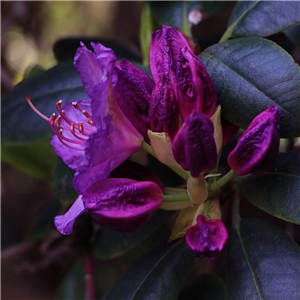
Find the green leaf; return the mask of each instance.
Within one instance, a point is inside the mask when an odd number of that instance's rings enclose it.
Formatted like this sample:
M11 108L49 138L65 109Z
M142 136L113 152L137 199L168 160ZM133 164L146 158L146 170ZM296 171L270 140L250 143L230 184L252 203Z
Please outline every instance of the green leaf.
M266 212L274 216L287 221L300 224L300 153L280 153L274 167L269 171L261 175L251 175L244 178L242 184L243 192L250 202Z
M51 135L48 122L39 117L30 107L25 100L25 96L29 95L33 103L44 115L49 116L56 110L55 105L56 101L61 99L65 102L75 101L87 98L86 94L83 87L80 79L71 62L64 62L48 70L26 80L22 82L5 94L2 100L2 142L5 143L9 142L13 143L39 141L48 139Z
M189 299L198 300L225 300L225 282L219 277L215 274L211 273L206 273L208 274L203 274L197 277L188 285L182 290L179 296L178 300L185 300Z
M236 4L229 21L229 26L222 38L221 41L226 40L231 37L239 37L256 36L265 37L277 33L294 26L300 24L300 1L241 1Z
M300 270L299 266L300 258L300 248L293 240L280 229L268 222L257 219L245 219L240 222L239 227L231 229L228 245L227 274L227 295L226 299L249 299L253 300L272 299L299 299L300 293L299 285L300 279Z
M100 229L97 235L94 243L93 254L96 258L103 260L107 260L114 259L126 253L132 249L139 244L140 244L161 228L166 219L170 217L173 213L168 211L158 210L148 222L137 230L133 232L118 232L104 226Z
M127 270L125 273L106 295L103 299L116 300L136 299L141 300L156 299L173 300L178 296L180 289L189 271L189 269L194 259L192 252L183 241L185 240L180 240L161 247L145 255Z
M1 159L5 162L14 167L32 176L46 180L52 182L53 180L55 160L55 155L53 150L48 141L42 141L29 144L21 145L2 145L1 153L2 151Z
M291 56L276 44L263 38L252 37L254 38L243 38L232 40L214 45L206 49L200 56L215 85L217 92L219 101L222 107L222 113L225 118L234 124L245 129L258 114L269 107L273 104L277 105L283 115L280 129L281 137L295 137L300 136L300 69Z
M184 25L188 22L188 16L191 11L195 9L199 10L200 14L208 16L217 14L227 7L230 1L165 1L149 1L150 6L154 17L159 24L163 25L167 25L183 29Z
M85 284L84 277L85 279L84 268L83 259L81 259L76 262L72 268L67 274L61 283L56 294L55 299L58 300L80 300L85 299Z

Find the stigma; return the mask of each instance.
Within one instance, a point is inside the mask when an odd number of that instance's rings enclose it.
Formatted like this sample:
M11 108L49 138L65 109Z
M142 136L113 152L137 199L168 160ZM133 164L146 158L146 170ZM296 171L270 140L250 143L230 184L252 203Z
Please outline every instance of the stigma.
M88 139L90 134L96 131L95 125L94 125L91 114L87 111L81 108L77 102L72 102L73 109L80 111L87 121L83 122L79 122L68 117L66 113L62 108L62 100L57 101L56 104L57 113L53 113L50 117L48 117L41 113L33 104L29 96L25 96L26 100L30 106L38 115L49 123L50 128L64 146L77 151L84 151L84 142Z

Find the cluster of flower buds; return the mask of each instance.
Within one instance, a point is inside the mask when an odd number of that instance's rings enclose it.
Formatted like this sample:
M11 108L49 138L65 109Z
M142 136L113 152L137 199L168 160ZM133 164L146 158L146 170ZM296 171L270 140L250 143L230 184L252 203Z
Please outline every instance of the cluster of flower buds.
M95 52L87 49L84 44L78 49L74 61L74 65L83 83L88 99L66 104L62 109L62 102L58 101L56 107L58 113L48 117L41 114L33 105L27 96L27 101L38 114L49 122L50 127L54 134L51 143L55 151L71 169L75 170L73 185L80 196L66 213L55 218L55 225L62 234L71 234L75 220L85 211L101 223L115 230L124 231L132 231L144 224L163 203L163 195L164 187L157 177L144 167L126 160L141 148L142 143L151 148L155 156L163 163L179 169L190 177L188 181L188 192L193 214L191 220L184 229L188 246L200 257L208 256L211 260L222 250L228 237L228 233L218 214L216 218L206 218L198 210L207 198L207 187L203 173L214 169L217 164L217 155L220 149L239 129L235 126L222 121L224 139L222 139L221 112L213 82L201 61L194 53L187 39L175 28L164 26L152 34L150 50L150 67L152 78L131 63L125 60L117 61L114 52L100 44L91 44ZM229 155L228 162L237 175L257 174L269 168L278 154L280 114L275 106L271 107L254 119L239 141L236 147ZM199 193L204 190L202 198Z

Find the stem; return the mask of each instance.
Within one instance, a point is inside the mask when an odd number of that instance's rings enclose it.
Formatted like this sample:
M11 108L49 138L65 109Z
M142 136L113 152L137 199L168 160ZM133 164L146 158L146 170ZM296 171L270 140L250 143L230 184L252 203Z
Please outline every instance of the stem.
M189 195L187 194L177 194L175 195L163 195L163 198L164 202L174 202L185 201L189 201L190 199L189 200Z
M93 269L94 264L93 259L90 253L87 253L85 256L84 263L85 275L84 277L86 290L85 288L85 300L96 300L95 290L94 271L94 267Z
M182 178L186 180L189 178L190 174L190 172L184 170L177 167L172 167L174 166L165 165L168 167ZM150 145L144 141L142 143L142 148L150 154L155 157L156 157L151 146L152 145Z
M223 42L227 40L231 37L232 32L232 28L230 26L225 32L221 38L219 42L219 43Z
M233 178L235 177L235 174L233 170L231 168L231 170L216 182L211 185L210 187L210 191L212 192L216 191L226 184L227 183Z
M182 32L188 36L190 37L191 35L191 26L188 21L186 3L184 0L183 4L183 8L182 23Z
M204 216L210 219L209 214L209 212L211 204L211 199L207 199L205 202L205 204L203 214Z

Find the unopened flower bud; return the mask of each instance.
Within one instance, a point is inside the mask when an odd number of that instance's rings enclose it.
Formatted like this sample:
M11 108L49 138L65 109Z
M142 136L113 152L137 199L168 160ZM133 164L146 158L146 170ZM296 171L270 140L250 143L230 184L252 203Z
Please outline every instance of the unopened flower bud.
M279 151L279 144L280 138L279 127L282 116L278 109L275 105L273 105L261 113L254 119L241 137L236 146L228 157L228 163L237 175L241 176L249 174L261 174L270 168L276 159Z
M220 220L214 219L208 219L202 215L197 216L197 224L191 227L187 230L185 239L187 244L191 250L193 250L195 256L202 258L207 256L211 260L215 259L220 252L223 248L228 238L228 232L224 224Z

